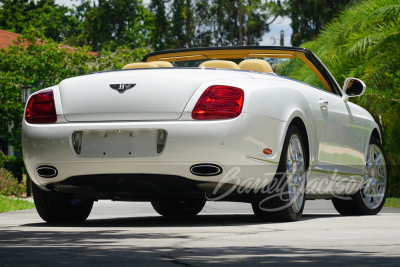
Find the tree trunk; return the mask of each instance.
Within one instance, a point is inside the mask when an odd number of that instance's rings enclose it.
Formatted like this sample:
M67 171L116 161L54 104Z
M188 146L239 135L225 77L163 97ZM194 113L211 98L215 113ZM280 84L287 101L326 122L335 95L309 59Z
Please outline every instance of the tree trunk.
M243 46L243 19L242 4L241 0L238 0L239 16L239 45Z
M191 0L187 0L186 3L186 20L187 40L187 44L189 48L192 46L191 43L191 10Z

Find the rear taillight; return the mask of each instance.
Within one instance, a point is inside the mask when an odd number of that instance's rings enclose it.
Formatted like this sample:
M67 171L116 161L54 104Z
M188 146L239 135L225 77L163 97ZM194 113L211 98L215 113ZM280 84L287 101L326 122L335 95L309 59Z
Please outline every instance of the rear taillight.
M234 118L240 115L242 110L244 98L244 90L235 87L225 86L215 85L217 86L212 86L206 89L198 101L192 112L192 118L196 120L204 120L225 119Z
M29 123L53 123L57 121L57 116L55 107L53 91L51 90L47 90L36 94L32 95L29 100L26 109L25 116L25 120Z

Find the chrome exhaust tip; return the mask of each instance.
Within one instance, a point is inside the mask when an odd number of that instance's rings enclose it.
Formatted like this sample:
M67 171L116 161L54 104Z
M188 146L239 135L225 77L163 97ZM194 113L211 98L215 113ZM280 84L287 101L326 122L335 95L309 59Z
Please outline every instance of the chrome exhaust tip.
M191 166L190 170L192 174L199 176L215 176L221 174L223 170L222 169L220 166L213 164L197 164L192 166Z
M58 171L55 167L49 166L41 166L36 169L36 170L39 176L43 178L53 178L57 176L58 175Z

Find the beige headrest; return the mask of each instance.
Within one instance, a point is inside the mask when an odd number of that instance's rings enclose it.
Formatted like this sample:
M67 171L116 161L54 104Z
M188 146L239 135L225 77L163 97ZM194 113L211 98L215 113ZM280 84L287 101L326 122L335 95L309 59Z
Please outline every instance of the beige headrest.
M273 72L273 70L268 62L264 60L258 59L249 59L247 60L243 60L239 65L240 69L243 70L253 71L260 72L269 73Z
M159 67L174 67L172 63L165 61L153 61L149 63L151 63L157 65Z
M219 60L210 60L212 61L207 61L202 63L199 67L217 68L234 69L240 69L238 65L235 63L231 61Z
M158 68L158 66L157 65L152 63L139 62L137 63L133 63L125 65L122 69L126 69L143 68Z

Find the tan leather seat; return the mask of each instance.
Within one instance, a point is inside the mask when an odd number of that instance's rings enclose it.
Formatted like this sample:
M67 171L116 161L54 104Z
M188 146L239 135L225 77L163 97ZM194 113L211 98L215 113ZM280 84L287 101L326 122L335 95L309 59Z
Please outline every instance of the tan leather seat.
M267 61L259 59L249 59L247 60L243 60L239 65L240 69L243 70L253 71L260 72L269 73L273 72L273 70L269 63Z
M149 63L151 63L157 65L159 67L174 67L172 63L165 61L153 61Z
M127 69L144 68L158 68L158 66L157 65L152 63L139 62L137 63L131 63L126 65L121 69Z
M238 65L235 63L231 61L219 60L210 60L212 61L207 61L202 63L199 67L216 68L234 69L240 69Z

